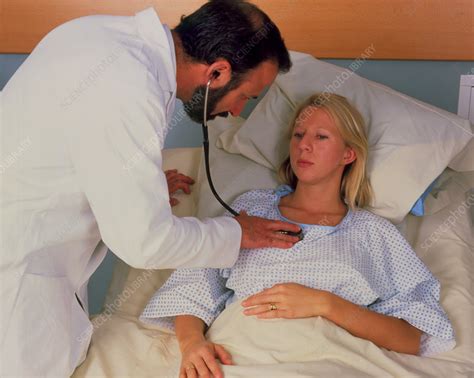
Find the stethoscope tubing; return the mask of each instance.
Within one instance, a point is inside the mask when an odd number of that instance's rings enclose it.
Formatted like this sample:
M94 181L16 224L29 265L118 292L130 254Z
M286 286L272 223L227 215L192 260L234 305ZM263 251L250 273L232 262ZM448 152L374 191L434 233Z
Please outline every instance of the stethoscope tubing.
M212 192L215 197L223 207L233 215L238 216L240 214L230 207L218 194L211 179L211 175L209 163L209 144L208 133L207 118L208 98L209 90L212 78L207 82L204 101L204 116L202 125L203 141L204 154L205 164L206 173L209 185Z
M236 217L240 215L220 197L217 192L212 181L209 162L209 142L208 135L207 116L208 98L209 90L212 79L210 79L206 86L204 102L203 121L202 126L204 155L206 174L210 188L213 194L220 204L229 212ZM280 230L276 232L284 234L299 237L301 241L303 237L302 229L299 233L284 230Z

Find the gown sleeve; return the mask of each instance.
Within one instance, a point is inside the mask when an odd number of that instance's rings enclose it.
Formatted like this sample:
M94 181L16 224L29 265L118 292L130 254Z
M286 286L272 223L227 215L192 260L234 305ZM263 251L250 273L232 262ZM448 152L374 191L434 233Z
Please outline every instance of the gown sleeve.
M178 315L192 315L202 319L208 327L224 309L228 299L232 297L233 291L225 287L232 268L220 269L206 268L202 269L176 269L161 288L156 292L148 303L140 316L140 320L145 323L151 323L174 331L175 318ZM250 198L246 192L233 201L231 207L238 212L248 209L250 204ZM231 216L227 210L223 216Z
M179 269L174 272L163 286L154 295L146 306L141 315L140 320L146 323L151 323L174 331L175 316L179 315L192 315L197 317L204 321L208 327L223 310L226 302L233 292L226 288L225 284L227 279L222 276L219 269L205 268L207 269Z
M387 284L386 295L367 307L382 314L402 319L423 332L420 344L419 356L428 356L450 350L456 346L453 329L447 315L439 303L440 297L440 283L432 274L426 266L418 257L405 239L391 223L382 219L371 232L370 249L381 251L380 258Z

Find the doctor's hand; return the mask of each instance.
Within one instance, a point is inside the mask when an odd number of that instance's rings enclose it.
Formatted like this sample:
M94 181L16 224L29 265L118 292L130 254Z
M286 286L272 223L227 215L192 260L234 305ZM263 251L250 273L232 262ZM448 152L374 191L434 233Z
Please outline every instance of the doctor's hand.
M242 302L242 306L246 308L243 313L246 315L255 315L259 318L265 319L276 318L285 318L289 319L304 318L319 316L327 317L330 311L334 297L333 293L323 290L315 289L295 283L284 283L277 284L256 294L249 297Z
M240 224L242 231L241 248L247 248L245 249L270 247L286 249L292 247L295 243L299 241L299 237L287 235L277 232L281 230L291 231L296 233L300 231L300 227L294 224L280 221L270 220L254 216L250 216L243 210L238 217L234 217Z
M204 339L199 341L189 343L189 344L182 348L182 357L179 378L212 377L223 378L224 376L216 358L220 360L225 365L233 365L231 356L221 345L210 342Z
M165 171L166 178L168 186L170 197L170 205L173 207L179 204L179 200L170 196L177 192L180 188L184 193L189 194L191 193L190 185L194 184L195 181L192 178L179 173L177 169L174 169Z

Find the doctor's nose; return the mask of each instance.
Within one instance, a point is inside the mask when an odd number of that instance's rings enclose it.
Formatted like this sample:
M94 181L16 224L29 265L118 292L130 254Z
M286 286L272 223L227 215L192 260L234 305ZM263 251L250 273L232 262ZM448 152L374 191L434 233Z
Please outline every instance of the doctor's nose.
M244 102L239 102L234 105L229 111L234 117L239 116L243 109L244 109L246 102L246 101Z

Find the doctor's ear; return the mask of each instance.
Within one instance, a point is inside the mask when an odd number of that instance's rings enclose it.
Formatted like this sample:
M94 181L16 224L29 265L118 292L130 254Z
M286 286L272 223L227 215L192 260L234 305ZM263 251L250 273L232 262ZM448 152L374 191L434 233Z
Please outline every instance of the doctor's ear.
M206 82L211 79L211 88L218 88L223 86L227 84L231 78L232 70L229 62L225 59L221 59L216 61L207 67L206 74L207 79Z

